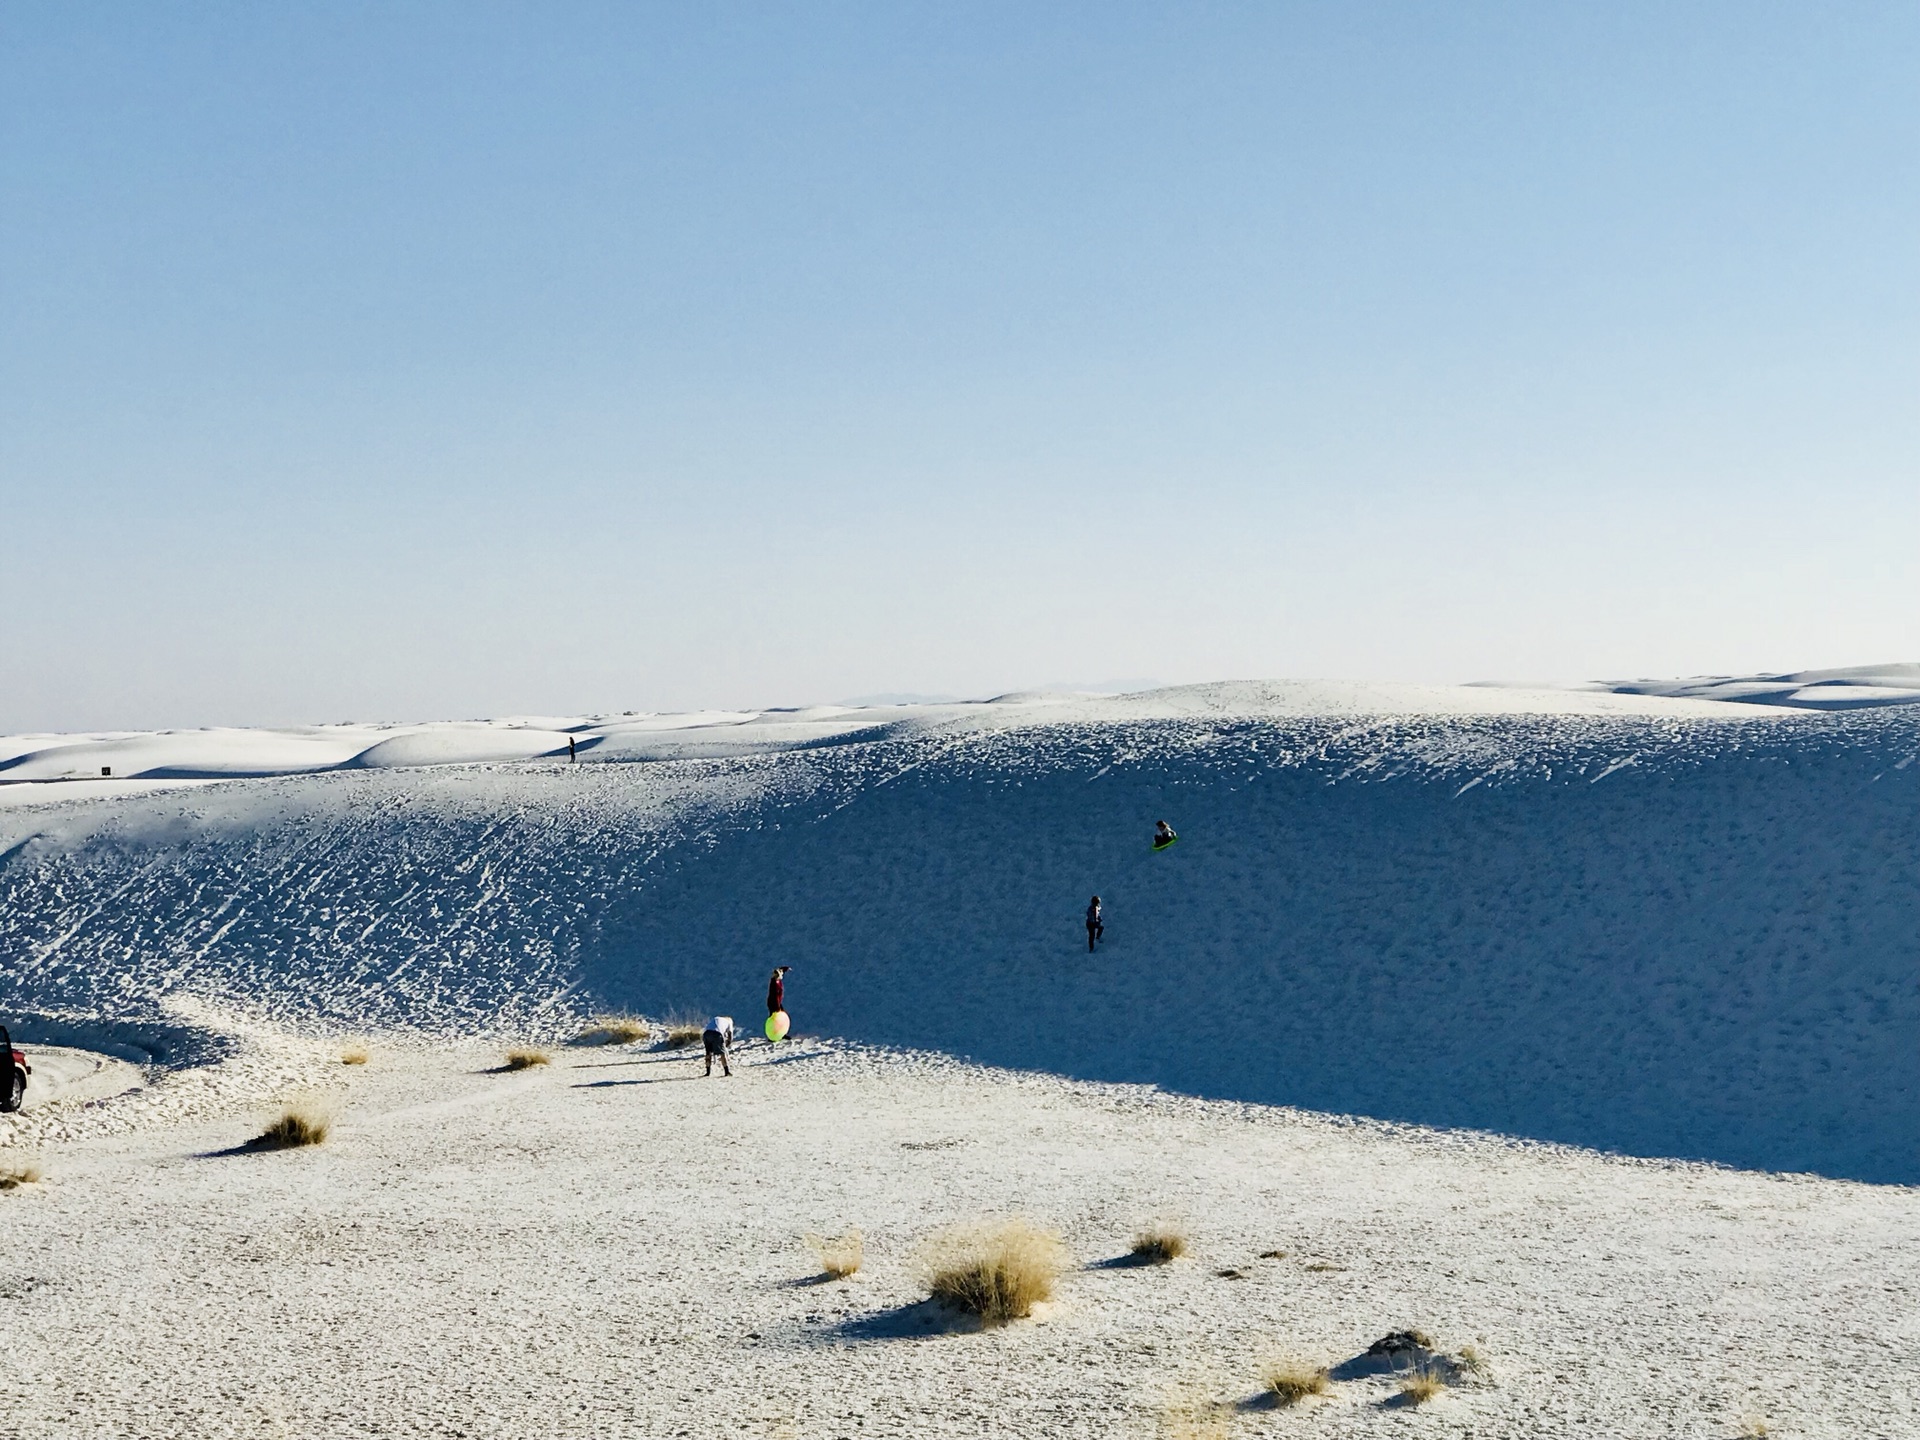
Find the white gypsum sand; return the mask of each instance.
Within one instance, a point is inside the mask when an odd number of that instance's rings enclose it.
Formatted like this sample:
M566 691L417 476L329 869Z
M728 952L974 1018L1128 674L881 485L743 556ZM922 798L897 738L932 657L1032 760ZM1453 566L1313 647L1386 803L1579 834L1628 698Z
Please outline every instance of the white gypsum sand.
M1192 1421L1236 1433L1732 1436L1763 1416L1777 1435L1896 1435L1920 1429L1909 1367L1919 1218L1912 919L1920 902L1920 724L1910 666L1855 671L1539 690L1294 682L1190 686L1131 696L1012 695L981 703L78 737L0 741L0 1017L38 1063L25 1113L0 1118L0 1168L41 1175L0 1194L0 1413L25 1435L1154 1435ZM945 1225L1015 1215L1063 1236L1077 1263L1037 1318L986 1335L924 1303L915 1257ZM571 1044L597 1015L756 1020L770 965L785 962L798 1028L842 1038L741 1048L736 1079L700 1081L701 1053ZM1370 1342L1411 1329L1487 1363L1410 1414L1391 1371L1360 1357ZM245 1147L290 1102L333 1118L325 1144L271 1155ZM1261 1379L1276 1358L1332 1367L1330 1394L1267 1409ZM862 1233L863 1265L824 1283L804 1237ZM1132 1264L1133 1237L1168 1221L1192 1243L1169 1265ZM1090 955L1078 921L1090 890L1104 895L1108 934ZM552 1064L501 1074L513 1047L544 1049ZM1675 1155L1847 1178L1716 1170ZM1165 856L1144 843L1161 816L1183 835ZM342 1036L371 1045L373 1064L342 1066Z
M1911 941L1920 895L1920 710L1908 704L1831 712L1693 698L1464 687L1276 682L1181 687L1134 696L1007 696L990 703L597 719L579 765L556 755L191 782L194 789L18 805L0 812L0 990L15 1013L146 1022L187 1000L298 1032L382 1030L556 1042L596 1013L753 1014L773 963L794 963L801 1028L1100 1079L1758 1167L1905 1183L1920 1180L1920 1088L1903 1083L1920 1030ZM1102 950L1090 958L1079 918L1093 892L1107 907ZM543 744L577 723L539 716L498 730ZM7 786L34 795L102 793L76 780ZM1184 837L1164 856L1146 845L1157 817ZM451 744L475 727L422 728Z
M1912 1190L1645 1161L981 1069L940 1057L806 1043L742 1048L733 1080L701 1080L701 1060L683 1052L576 1049L525 1075L491 1074L492 1048L397 1045L366 1071L333 1066L323 1080L337 1123L326 1145L302 1152L231 1153L269 1108L260 1094L177 1119L152 1109L131 1130L110 1122L132 1096L87 1110L37 1186L0 1197L0 1294L10 1342L0 1349L0 1408L22 1435L247 1436L1154 1436L1171 1396L1196 1394L1231 1406L1234 1434L1405 1435L1391 1375L1341 1380L1297 1411L1261 1407L1262 1363L1281 1352L1343 1366L1386 1332L1417 1327L1445 1349L1475 1346L1491 1380L1452 1389L1422 1411L1424 1432L1491 1437L1725 1437L1758 1412L1781 1434L1838 1438L1909 1433L1919 1421L1909 1363L1920 1278L1920 1196ZM991 1213L1023 1215L1064 1235L1076 1265L1038 1319L987 1333L924 1302L912 1255L939 1226ZM1120 1264L1142 1219L1178 1210L1194 1249L1170 1266ZM862 1229L867 1264L849 1280L822 1283L804 1234ZM284 1041L282 1064L320 1058L323 1046Z

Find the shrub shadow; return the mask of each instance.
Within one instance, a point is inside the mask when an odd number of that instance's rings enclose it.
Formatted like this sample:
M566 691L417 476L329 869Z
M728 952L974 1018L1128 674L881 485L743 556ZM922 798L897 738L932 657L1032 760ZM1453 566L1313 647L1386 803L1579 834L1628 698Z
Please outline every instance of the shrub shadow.
M955 1310L931 1299L920 1301L844 1320L822 1332L825 1336L842 1341L867 1342L920 1338L944 1334L978 1332L982 1327L978 1317Z
M1397 1373L1411 1373L1411 1367L1406 1363L1396 1363L1392 1356L1368 1352L1363 1352L1328 1369L1329 1378L1335 1381L1346 1381L1391 1376Z
M811 1288L831 1283L840 1278L824 1271L814 1275L786 1280L780 1283L781 1288L790 1289Z
M257 1137L238 1144L215 1150L193 1153L190 1158L198 1160L229 1158L246 1155L270 1154L296 1150L319 1148L315 1146L294 1146L272 1143Z
M1377 1402L1377 1408L1385 1410L1415 1409L1422 1403L1411 1395L1399 1392L1396 1392Z
M1149 1255L1128 1252L1101 1260L1088 1262L1081 1268L1088 1271L1103 1271L1154 1268L1167 1262L1158 1261Z

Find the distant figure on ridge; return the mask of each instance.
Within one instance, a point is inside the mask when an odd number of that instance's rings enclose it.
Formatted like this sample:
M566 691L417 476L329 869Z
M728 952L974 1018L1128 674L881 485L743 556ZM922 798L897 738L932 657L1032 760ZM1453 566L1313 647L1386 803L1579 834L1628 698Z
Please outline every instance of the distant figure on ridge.
M568 750L570 763L577 763L577 756L576 741L574 736L570 734L568 737Z
M767 994L767 1009L770 1016L784 1010L784 976L791 967L783 965L775 968L772 973Z
M1095 950L1096 941L1103 937L1104 928L1100 897L1094 894L1086 911L1085 925L1087 932L1089 953Z
M705 1053L705 1078L710 1078L714 1058L718 1056L722 1064L724 1077L730 1078L729 1050L734 1036L734 1023L730 1017L717 1015L710 1019L703 1033L703 1042Z
M1175 843L1179 837L1165 820L1156 820L1153 841L1153 848L1156 852L1166 849Z

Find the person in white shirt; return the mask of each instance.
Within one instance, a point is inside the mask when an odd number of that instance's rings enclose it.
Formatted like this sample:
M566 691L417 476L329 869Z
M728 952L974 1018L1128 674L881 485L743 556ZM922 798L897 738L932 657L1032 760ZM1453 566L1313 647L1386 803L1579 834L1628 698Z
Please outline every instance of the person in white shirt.
M724 1076L730 1078L729 1050L734 1036L734 1023L731 1017L716 1015L710 1019L704 1031L703 1038L706 1061L705 1076L710 1078L714 1059L717 1055L721 1062Z

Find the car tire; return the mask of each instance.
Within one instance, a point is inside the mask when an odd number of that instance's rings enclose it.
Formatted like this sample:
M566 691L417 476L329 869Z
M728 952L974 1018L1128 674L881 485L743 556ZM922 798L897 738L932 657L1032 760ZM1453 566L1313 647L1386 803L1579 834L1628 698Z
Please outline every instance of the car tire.
M22 1107L26 1085L26 1078L19 1068L10 1066L4 1088L4 1093L0 1093L0 1112L16 1112Z

